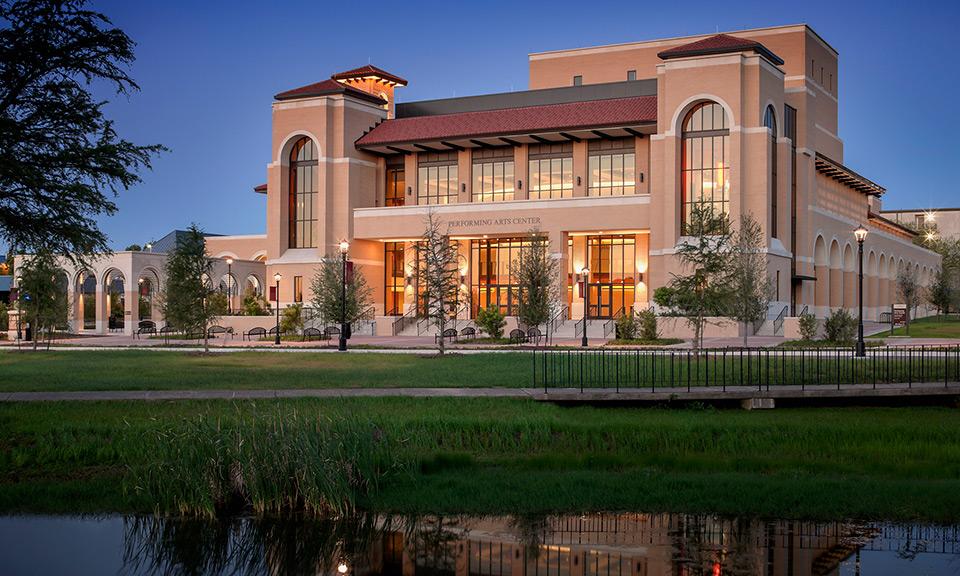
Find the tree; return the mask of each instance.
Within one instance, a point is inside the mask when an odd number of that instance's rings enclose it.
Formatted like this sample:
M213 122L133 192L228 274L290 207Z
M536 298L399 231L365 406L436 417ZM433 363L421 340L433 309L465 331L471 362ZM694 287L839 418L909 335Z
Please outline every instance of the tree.
M241 306L244 315L251 316L256 316L265 315L270 313L270 307L262 295L252 288L247 288L244 293Z
M166 322L186 332L203 331L204 345L205 351L209 351L208 328L223 312L218 297L210 298L215 292L208 280L212 273L213 261L207 256L203 232L193 223L184 235L178 236L176 248L168 255L166 266L167 283L162 300L162 309Z
M115 213L117 208L111 197L139 182L138 170L151 167L151 157L164 149L160 145L139 146L120 138L104 113L106 102L94 100L90 86L104 84L125 97L139 89L126 70L134 60L133 41L101 14L84 9L85 0L0 0L0 157L0 239L37 251L44 249L72 260L98 252L109 252L106 235L98 228L98 217Z
M136 244L131 244L125 248L125 251L129 251L138 252L142 251L142 247L140 245Z
M957 296L954 284L949 270L942 268L937 270L932 283L927 292L927 298L930 303L938 309L938 313L949 314L951 307Z
M459 301L459 243L441 233L440 221L432 212L427 215L424 234L415 247L420 276L424 284L423 297L425 304L425 314L431 323L437 328L438 336L442 335L453 316L457 313ZM437 338L440 355L445 352L445 338Z
M906 306L905 332L908 336L910 332L910 323L913 311L920 303L920 291L915 270L909 266L904 266L898 273L896 280L899 297Z
M313 294L310 303L323 322L339 322L341 318L341 308L343 301L343 264L339 256L328 255L322 259L320 265L311 281L311 290ZM346 298L345 302L346 322L351 323L370 317L373 304L372 297L372 288L368 285L360 268L356 267L351 281L346 283Z
M33 346L36 351L41 333L45 330L50 334L56 327L66 323L69 305L67 298L67 288L64 274L57 261L57 257L47 249L34 255L25 257L21 263L19 274L21 294L19 298L20 312L33 328Z
M729 301L730 315L743 325L743 345L747 347L750 325L761 321L766 318L773 289L772 283L767 272L766 257L762 250L764 243L764 235L759 223L750 214L741 216L740 226L735 235L730 260L731 289L736 296Z
M703 330L708 316L726 314L731 296L730 260L731 244L733 237L726 214L716 214L708 204L697 204L692 208L684 231L686 238L682 239L676 250L676 254L684 270L689 271L684 274L673 274L670 286L673 292L669 300L672 307L679 311L694 331L693 346L695 351L702 347Z
M527 326L538 326L547 322L550 318L551 306L556 297L557 261L549 254L549 238L533 229L529 242L522 246L516 264L515 276L519 294L518 318L521 323Z

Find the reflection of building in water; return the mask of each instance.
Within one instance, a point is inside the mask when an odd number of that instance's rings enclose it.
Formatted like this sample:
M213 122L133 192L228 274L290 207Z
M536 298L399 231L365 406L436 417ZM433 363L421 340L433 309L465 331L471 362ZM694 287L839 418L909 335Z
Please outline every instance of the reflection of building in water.
M554 518L528 522L503 518L451 520L417 529L385 533L367 554L355 558L354 573L399 576L619 576L755 574L760 575L838 575L840 564L878 536L878 527L849 523L823 525L807 522L732 520L690 516L633 514L611 515L605 514Z

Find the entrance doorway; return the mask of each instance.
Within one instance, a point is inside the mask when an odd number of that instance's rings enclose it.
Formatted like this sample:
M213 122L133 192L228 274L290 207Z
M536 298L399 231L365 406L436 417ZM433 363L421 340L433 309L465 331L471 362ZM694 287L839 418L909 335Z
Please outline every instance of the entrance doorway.
M589 305L586 314L588 318L607 319L612 318L633 306L635 298L636 274L636 256L635 235L605 235L601 236L588 236L587 247L589 258L590 280L588 285Z

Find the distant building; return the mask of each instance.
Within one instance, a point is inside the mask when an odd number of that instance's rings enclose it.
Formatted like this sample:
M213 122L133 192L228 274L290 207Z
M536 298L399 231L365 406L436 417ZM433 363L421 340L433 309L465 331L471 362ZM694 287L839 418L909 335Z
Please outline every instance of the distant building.
M890 220L921 233L932 231L938 235L947 238L960 238L960 208L933 208L929 209L882 210L881 215Z

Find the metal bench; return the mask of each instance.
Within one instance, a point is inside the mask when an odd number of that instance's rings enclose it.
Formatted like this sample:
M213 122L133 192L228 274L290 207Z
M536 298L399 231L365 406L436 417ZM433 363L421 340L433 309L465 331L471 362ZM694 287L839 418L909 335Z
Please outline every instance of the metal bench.
M476 338L477 334L477 330L471 326L463 328L460 332L460 337L467 338Z
M303 330L302 335L302 341L310 341L314 339L323 340L329 340L329 336L326 332L322 331L317 328L313 327L308 327Z
M324 335L324 339L327 340L331 339L335 336L339 338L341 331L339 327L332 326L328 326L323 330Z
M247 340L251 340L254 338L261 338L266 337L267 333L266 329L262 327L254 327L249 330L242 333L242 339Z
M526 337L528 341L533 341L534 345L538 345L543 337L542 332L538 328L534 327L529 329L526 333Z
M233 335L233 329L225 327L219 325L215 325L207 328L207 337L216 337L219 335Z
M458 331L454 328L449 328L444 330L440 335L435 336L435 341L439 344L440 340L449 338L456 342L458 335Z
M157 334L156 325L153 321L146 320L138 322L138 328L134 333L134 337L138 338L142 335L146 334L153 335Z
M509 334L509 342L519 344L527 342L527 336L523 330L517 329L513 329Z

